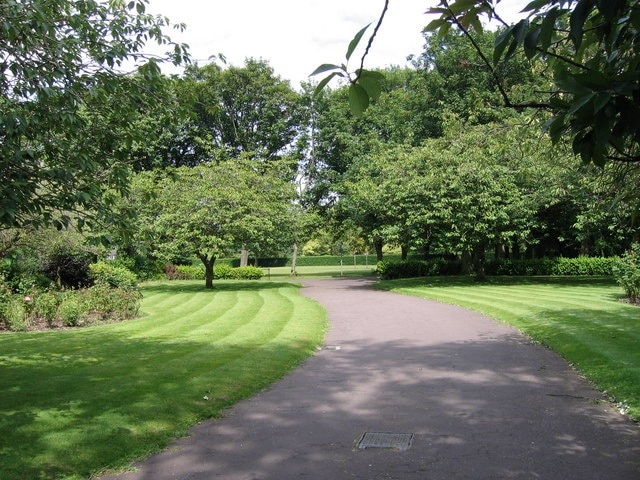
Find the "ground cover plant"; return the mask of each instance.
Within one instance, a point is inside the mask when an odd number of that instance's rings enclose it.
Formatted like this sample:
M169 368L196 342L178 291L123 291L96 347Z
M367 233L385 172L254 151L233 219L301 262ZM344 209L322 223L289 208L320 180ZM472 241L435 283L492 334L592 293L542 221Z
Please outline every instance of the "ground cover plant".
M144 317L122 323L72 330L29 333L4 333L0 338L0 478L16 480L47 479L82 479L111 468L122 468L132 459L159 449L201 419L219 416L224 408L258 391L303 361L322 340L326 323L324 311L314 302L300 295L292 283L220 281L213 290L206 290L201 282L173 281L142 285Z
M430 278L384 281L379 283L380 288L436 300L469 308L510 324L560 354L619 405L620 410L627 412L636 420L640 420L640 308L622 301L623 293L612 278L558 277L493 277L482 283L463 277Z

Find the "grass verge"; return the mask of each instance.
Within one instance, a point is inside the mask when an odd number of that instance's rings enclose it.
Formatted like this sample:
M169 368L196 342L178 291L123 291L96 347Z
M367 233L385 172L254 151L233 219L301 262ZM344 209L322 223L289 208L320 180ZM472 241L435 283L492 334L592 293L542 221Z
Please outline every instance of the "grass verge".
M109 469L124 469L131 460L157 451L200 420L221 415L223 409L263 388L292 369L310 355L322 340L326 327L325 313L318 304L300 295L294 284L273 282L217 282L215 290L205 290L200 282L176 282L143 285L145 317L124 323L78 330L0 335L0 478L16 480L37 479L82 479Z
M440 277L379 282L379 288L436 300L469 308L511 325L560 354L613 400L635 420L640 420L640 308L621 302L622 292L612 279L585 277L497 277L488 279L486 283L478 283L471 279L456 277Z

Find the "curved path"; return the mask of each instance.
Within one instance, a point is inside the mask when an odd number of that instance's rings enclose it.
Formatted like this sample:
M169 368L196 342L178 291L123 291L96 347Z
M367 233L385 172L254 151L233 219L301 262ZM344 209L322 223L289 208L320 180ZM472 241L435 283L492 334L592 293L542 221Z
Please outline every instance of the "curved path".
M204 422L164 452L143 462L135 472L105 478L127 480L208 480L218 478L227 480L350 479L456 480L461 479L640 480L640 428L617 413L589 383L575 373L561 358L510 328L467 310L417 298L372 290L368 279L304 280L302 293L320 302L328 310L331 327L324 347L303 365L268 390L235 406L224 419ZM378 448L377 442L385 443L397 449Z

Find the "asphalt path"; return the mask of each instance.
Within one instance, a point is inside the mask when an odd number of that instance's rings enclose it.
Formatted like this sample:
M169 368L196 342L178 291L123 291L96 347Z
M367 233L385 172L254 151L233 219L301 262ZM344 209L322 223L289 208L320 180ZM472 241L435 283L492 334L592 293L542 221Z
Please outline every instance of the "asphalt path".
M509 327L472 311L427 300L374 290L369 279L304 279L301 293L317 301L327 309L331 326L323 347L302 366L266 390L230 409L224 418L202 422L163 452L136 464L136 471L102 478L106 480L207 480L219 478L231 480L350 479L456 480L461 479L640 480L640 427L625 417L559 356Z

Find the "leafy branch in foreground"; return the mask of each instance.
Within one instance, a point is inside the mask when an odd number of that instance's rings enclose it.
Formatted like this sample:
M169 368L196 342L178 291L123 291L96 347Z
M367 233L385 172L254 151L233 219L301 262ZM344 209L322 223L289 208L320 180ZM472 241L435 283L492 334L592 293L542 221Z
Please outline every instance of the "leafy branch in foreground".
M553 118L544 126L555 143L564 138L572 139L573 151L585 162L603 166L607 161L640 162L640 131L636 127L640 112L637 99L640 95L640 72L637 53L640 48L640 6L637 1L621 0L602 2L591 0L532 0L523 11L529 16L510 26L499 17L494 8L501 0L441 0L438 7L431 8L428 13L440 15L425 28L442 36L453 27L457 27L470 38L469 31L482 32L482 19L496 20L505 28L496 39L492 59L484 58L485 62L493 72L499 64L506 62L518 52L523 52L527 59L544 62L552 73L553 90L546 92L537 92L539 97L524 105L513 103L502 88L505 106L514 108L529 107L543 108L553 112Z
M385 0L384 8L382 12L361 58L359 68L352 73L348 69L348 63L371 23L360 30L349 43L345 57L347 62L340 65L332 64L321 64L310 76L314 76L323 73L331 72L319 82L313 94L318 95L330 81L336 77L347 79L350 83L349 90L349 100L350 108L353 114L359 116L368 108L370 101L379 99L382 89L381 82L384 78L383 73L364 69L364 63L388 9L389 0Z

